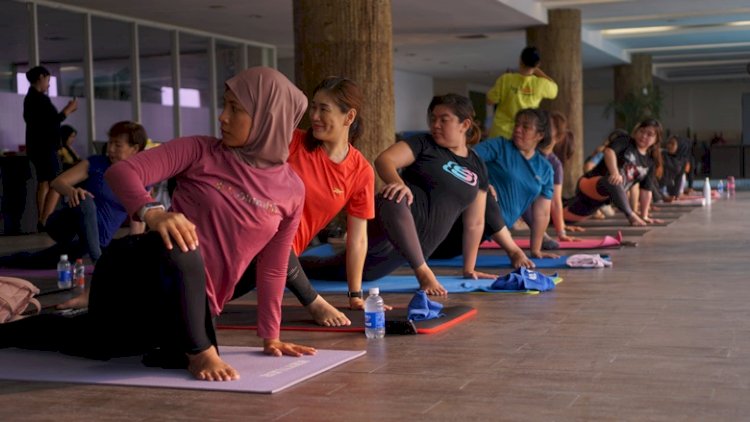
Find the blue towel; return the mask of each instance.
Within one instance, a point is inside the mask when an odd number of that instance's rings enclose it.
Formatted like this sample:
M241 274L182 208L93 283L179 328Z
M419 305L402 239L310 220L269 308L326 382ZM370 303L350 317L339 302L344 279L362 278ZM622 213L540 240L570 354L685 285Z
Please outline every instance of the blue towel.
M490 289L497 290L520 290L525 289L543 291L551 290L555 288L555 284L553 278L557 277L557 272L550 277L538 272L524 268L520 268L504 276L498 278L490 287Z
M414 321L422 321L441 317L446 315L441 312L443 305L437 302L429 300L426 294L423 290L418 290L411 300L408 306L408 319Z

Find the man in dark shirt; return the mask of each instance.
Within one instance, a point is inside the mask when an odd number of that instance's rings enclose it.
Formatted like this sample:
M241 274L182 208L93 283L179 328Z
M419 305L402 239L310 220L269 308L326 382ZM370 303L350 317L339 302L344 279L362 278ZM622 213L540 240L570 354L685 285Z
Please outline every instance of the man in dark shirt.
M31 85L24 100L23 118L26 124L26 149L29 159L34 166L38 183L36 192L38 216L41 222L43 215L43 209L46 196L49 190L49 183L60 173L61 167L58 157L57 152L60 147L60 124L67 116L76 111L77 107L77 99L72 99L59 113L45 93L50 85L50 72L42 66L37 66L26 72L27 79Z

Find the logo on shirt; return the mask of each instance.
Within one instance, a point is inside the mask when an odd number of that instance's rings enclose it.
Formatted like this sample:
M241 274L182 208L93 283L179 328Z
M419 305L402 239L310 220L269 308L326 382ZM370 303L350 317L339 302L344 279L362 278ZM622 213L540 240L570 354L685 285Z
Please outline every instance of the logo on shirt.
M475 173L468 169L452 161L448 161L442 168L447 172L455 177L460 180L471 186L476 186L478 177Z
M222 181L219 181L213 184L217 190L227 192L236 199L245 202L265 211L270 214L278 215L281 214L277 205L270 201L257 198L247 193L235 190L231 185L226 184Z
M344 191L342 189L334 187L333 189L332 187L332 191L334 195L343 195L344 193Z

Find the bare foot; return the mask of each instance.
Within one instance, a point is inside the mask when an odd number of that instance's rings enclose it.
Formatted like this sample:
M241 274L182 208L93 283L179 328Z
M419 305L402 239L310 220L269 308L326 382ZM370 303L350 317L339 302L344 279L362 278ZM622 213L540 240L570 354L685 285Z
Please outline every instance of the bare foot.
M310 304L306 306L307 309L313 317L316 323L321 326L332 327L346 326L351 325L351 321L347 318L345 314L341 312L325 300L322 296L318 295L316 299Z
M215 347L211 345L209 348L197 354L192 355L188 353L188 370L196 379L210 381L225 381L236 380L240 378L239 373L233 368L221 359Z
M438 281L431 269L425 263L415 270L415 274L418 280L421 289L428 295L447 296L448 292Z
M631 227L632 226L645 226L648 224L635 213L631 215L629 219Z
M56 309L80 309L88 307L89 297L89 293L88 288L80 295L66 301L57 305L56 304Z

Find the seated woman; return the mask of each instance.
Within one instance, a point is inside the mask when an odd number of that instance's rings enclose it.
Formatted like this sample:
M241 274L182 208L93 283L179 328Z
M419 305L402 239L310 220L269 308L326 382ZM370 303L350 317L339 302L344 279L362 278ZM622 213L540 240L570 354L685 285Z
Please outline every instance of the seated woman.
M676 136L671 136L668 140L665 147L662 151L662 157L664 168L663 174L659 182L659 186L665 202L671 202L679 198L682 194L685 188L685 180L690 168L691 145L689 139L681 139Z
M465 254L464 275L468 277L496 277L475 271L476 256L484 225L484 210L487 186L486 170L480 159L468 146L478 141L480 133L472 119L474 112L470 101L465 97L453 94L434 97L428 108L430 134L419 135L394 144L378 156L375 162L376 170L385 183L376 199L375 219L368 224L368 251L365 259L363 280L374 280L385 276L407 262L414 271L421 289L432 295L447 295L446 291L427 264L426 259L444 239L457 219L462 218L464 222L463 242ZM343 254L331 257L302 256L300 261L308 276L314 279L345 280L347 270Z
M145 148L147 137L145 129L137 122L123 121L113 125L108 132L109 139L106 149L106 155L93 155L77 164L52 180L50 186L55 192L56 198L62 195L67 198L68 206L53 213L46 221L45 230L56 243L52 246L39 252L31 253L22 252L6 257L0 258L0 266L20 268L55 268L60 255L67 253L72 260L88 255L94 263L100 258L102 251L111 241L115 233L128 218L128 213L104 180L104 173L111 165L135 155ZM142 223L131 220L130 234L142 233L145 227Z
M367 250L367 220L374 218L374 171L366 159L353 145L364 134L364 124L360 113L365 98L359 86L351 80L339 77L327 77L315 88L309 112L312 128L305 132L299 130L295 131L290 148L289 164L305 184L305 202L299 227L293 240L287 275L287 286L312 315L318 324L328 326L338 326L351 324L348 318L319 295L311 285L299 263L298 257L318 233L344 208L347 216L346 259L346 277L349 288L349 304L351 309L364 309L364 302L362 296L362 270ZM236 287L234 296L238 297L253 288L255 280L244 278L243 284Z
M58 152L62 165L63 171L64 171L72 167L82 160L73 147L77 135L77 131L71 125L62 125L60 128L60 132L61 146Z
M504 138L492 138L484 141L474 147L474 151L483 159L487 167L491 184L496 192L504 222L513 222L519 219L526 209L531 209L533 218L530 237L530 255L537 258L556 257L558 255L542 252L543 237L550 220L551 199L554 191L553 182L553 170L548 160L538 150L546 148L551 144L549 116L547 112L539 109L523 109L517 113L515 126L513 132L513 139L509 141Z
M505 223L518 220L525 210L529 210L529 224L531 228L531 255L538 258L555 257L558 255L542 251L543 237L550 220L550 199L553 194L553 171L548 158L536 150L547 149L552 156L552 141L550 135L550 124L547 112L537 109L524 109L517 113L512 142L501 137L485 140L472 148L485 162L494 192L489 195L486 208L484 237L492 239L506 251L514 268L524 267L533 268L534 264L515 243ZM446 258L458 256L461 252L456 245L460 245L458 237L462 229L460 220L433 255L432 258Z
M257 256L258 288L258 335L263 338L264 353L274 356L312 354L316 349L283 342L279 338L281 306L290 247L301 215L304 192L303 184L286 163L292 133L304 113L307 101L303 93L280 73L270 68L257 67L243 71L226 82L224 109L220 116L222 139L196 136L177 139L112 166L106 173L106 180L125 206L130 215L137 215L152 231L144 235L130 236L112 242L98 263L92 280L88 314L69 318L56 315L40 315L0 326L0 347L18 347L51 350L97 358L146 354L148 364L175 367L186 367L196 379L220 381L238 379L239 373L219 357L212 317L219 314L253 259ZM178 178L170 212L154 201L144 187L173 176Z
M640 226L660 221L647 216L653 191L658 189L656 181L662 174L662 160L659 146L662 134L662 126L657 120L649 119L639 123L633 131L633 136L622 136L613 140L605 150L603 161L579 179L576 195L564 210L564 219L569 222L577 222L585 220L603 205L610 201L626 215L631 225ZM639 199L643 217L636 214L629 203L626 192L637 183L640 187Z

